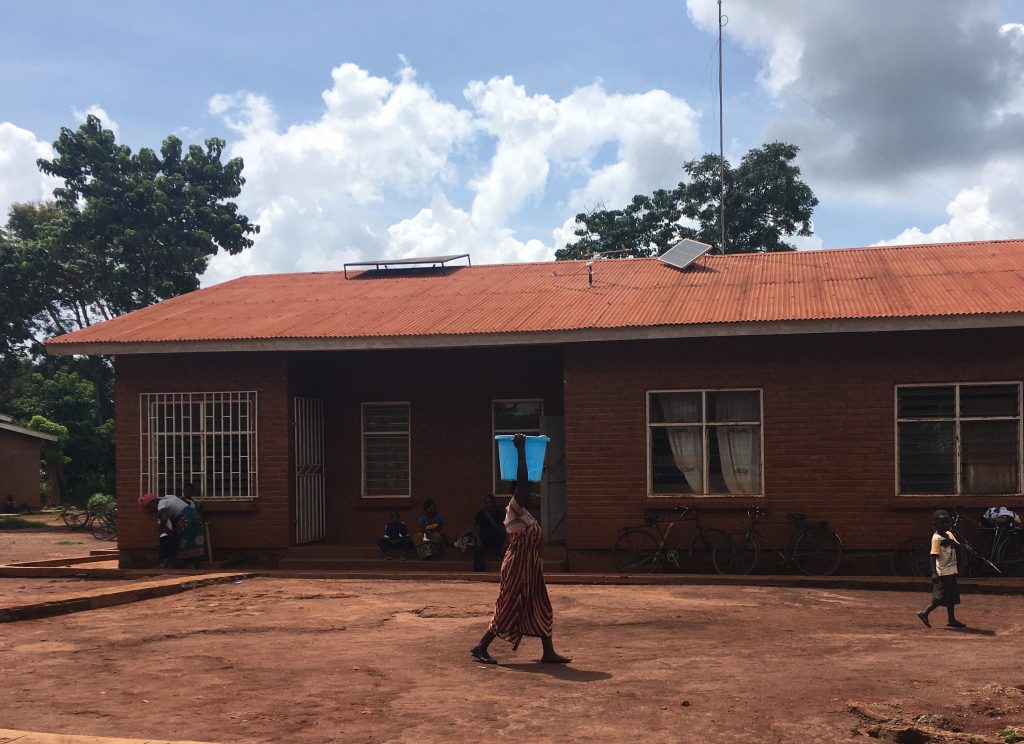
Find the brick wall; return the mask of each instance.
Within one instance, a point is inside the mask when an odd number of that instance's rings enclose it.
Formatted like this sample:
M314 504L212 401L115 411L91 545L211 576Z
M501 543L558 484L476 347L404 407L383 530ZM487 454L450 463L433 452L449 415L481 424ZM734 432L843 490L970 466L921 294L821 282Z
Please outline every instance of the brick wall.
M144 393L199 392L255 390L258 394L258 498L249 503L230 505L207 504L204 508L211 525L211 540L216 550L239 552L252 551L263 556L286 550L289 543L289 432L288 367L286 355L269 353L244 354L190 354L122 355L115 359L116 444L117 456L117 491L119 510L119 544L126 564L145 561L148 557L155 558L156 535L153 517L139 510L136 501L140 493L140 447L139 394ZM247 509L243 511L221 511L226 508Z
M213 354L122 356L116 362L118 493L122 510L121 547L127 551L152 551L155 541L151 519L140 514L135 504L139 491L139 393L257 389L259 393L259 497L248 512L210 512L215 548L280 554L293 542L294 514L289 512L292 471L289 452L291 397L301 395L325 400L327 540L349 544L372 544L393 506L413 526L426 499L438 501L452 537L469 528L484 494L491 492L491 400L501 398L543 398L547 415L565 415L568 543L575 552L609 550L618 527L641 521L646 510L691 501L646 498L646 390L755 387L763 389L764 504L776 517L795 510L831 521L852 549L888 549L908 535L928 530L930 510L941 504L913 502L895 497L894 386L898 384L1002 381L1024 379L1024 330L993 330L726 338L569 345L556 347L356 352ZM361 402L409 401L412 415L412 498L389 501L361 499ZM753 498L699 500L711 525L734 530L745 522L744 510ZM1019 497L1005 505L1024 507Z
M491 492L491 400L499 398L542 398L548 415L562 415L560 350L536 349L358 352L275 354L202 354L119 356L116 361L117 453L120 545L129 564L155 555L155 535L151 517L141 514L135 502L140 492L139 435L139 394L146 392L193 392L255 389L259 394L259 496L246 512L223 512L211 501L203 508L211 521L214 550L242 551L261 559L281 552L294 542L294 510L289 497L293 485L290 440L293 395L325 400L327 541L373 545L392 507L413 527L427 498L437 501L452 536L472 528L472 515L481 507L483 495ZM386 501L361 499L361 403L375 401L409 401L411 405L412 498Z
M426 499L434 499L445 518L447 534L453 537L472 528L472 516L481 508L484 495L492 492L492 399L543 399L546 415L562 415L561 351L555 348L517 349L484 349L321 353L296 355L293 360L294 392L325 399L327 523L328 541L373 545L387 519L389 508L398 508L404 520L413 528ZM407 401L411 404L411 498L392 500L361 499L361 406L362 402Z
M895 496L894 388L896 384L1021 380L1024 376L1024 330L1010 330L786 336L568 345L564 349L568 515L568 545L575 550L603 550L612 546L617 528L642 520L646 508L696 502L646 499L646 390L756 387L763 388L764 503L776 517L796 510L831 521L849 548L892 548L905 536L929 531L932 503L910 502ZM749 498L704 500L710 525L732 530L746 523L744 509L755 501ZM989 499L977 499L977 505L988 506Z
M13 495L15 505L27 504L33 508L40 507L40 452L41 440L32 437L0 428L0 504L6 499L8 494Z

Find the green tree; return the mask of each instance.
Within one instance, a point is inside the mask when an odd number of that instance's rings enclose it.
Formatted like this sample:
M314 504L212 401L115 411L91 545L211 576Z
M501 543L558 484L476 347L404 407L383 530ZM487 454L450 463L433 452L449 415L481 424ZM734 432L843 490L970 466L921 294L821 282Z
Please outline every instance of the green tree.
M791 251L795 247L782 239L786 236L812 234L811 215L818 202L811 189L800 179L800 168L793 163L800 148L790 144L775 142L750 150L735 169L712 153L686 163L683 168L689 178L671 190L658 190L650 195L636 195L625 208L618 210L598 208L576 216L578 240L555 252L558 260L585 259L599 253L637 257L659 255L684 237L711 244L715 253L721 253L721 168L725 167L726 253Z
M47 481L55 486L61 503L65 500L67 485L64 469L69 460L64 451L68 438L68 429L40 415L34 415L26 424L27 428L58 437L56 442L45 441L41 448L41 458Z
M233 255L253 245L251 236L260 231L230 200L239 195L244 182L241 158L221 162L225 141L214 137L205 141L205 148L192 144L184 154L181 140L172 135L163 140L159 153L146 147L133 154L129 147L117 144L111 131L103 128L99 119L91 115L76 131L64 128L53 145L57 157L37 161L41 171L64 181L54 192L59 217L38 228L34 249L49 252L47 266L69 284L62 306L64 317L79 327L197 289L211 257L222 249Z
M55 158L38 160L40 170L63 181L50 203L13 205L0 235L0 407L25 422L37 415L68 430L61 452L61 495L80 500L95 492L113 493L113 367L105 357L50 358L43 353L43 340L197 289L211 257L222 250L234 255L250 247L259 229L232 202L244 184L242 159L222 160L225 142L215 137L185 149L178 137L167 136L158 151L142 147L137 153L118 143L97 117L91 116L76 130L63 128L54 144Z

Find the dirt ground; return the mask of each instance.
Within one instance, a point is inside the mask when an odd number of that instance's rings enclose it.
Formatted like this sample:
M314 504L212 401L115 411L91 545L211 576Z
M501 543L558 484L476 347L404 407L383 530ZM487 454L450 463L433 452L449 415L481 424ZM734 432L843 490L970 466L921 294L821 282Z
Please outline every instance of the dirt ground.
M131 581L120 579L81 579L77 578L57 579L0 577L0 605L27 604L34 600L77 593L112 586L127 586Z
M467 652L485 628L497 589L492 583L252 579L123 606L3 626L0 636L0 674L5 690L0 726L50 732L235 742L391 742L481 741L513 736L525 742L770 741L789 742L863 740L864 721L846 710L851 702L871 704L903 717L943 716L948 726L993 736L1007 725L1024 725L1024 666L1019 648L1024 621L1020 597L966 596L960 615L973 626L970 632L923 628L913 613L929 599L927 594L768 588L557 585L550 588L556 615L556 646L575 659L567 668L537 664L539 641L527 638L517 653L500 640L492 647L500 666L487 668L471 661Z
M88 531L69 531L60 521L59 516L31 515L30 519L43 522L49 526L44 528L12 530L0 530L0 566L12 563L70 557L87 556L91 550L116 548L116 542L106 542L95 539Z

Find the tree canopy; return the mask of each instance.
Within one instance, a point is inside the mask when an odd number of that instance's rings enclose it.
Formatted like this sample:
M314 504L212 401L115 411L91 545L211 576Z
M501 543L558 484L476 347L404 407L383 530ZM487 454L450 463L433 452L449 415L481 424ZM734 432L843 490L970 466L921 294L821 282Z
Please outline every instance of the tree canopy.
M720 168L724 168L726 220L726 253L769 252L795 249L783 237L812 235L811 216L818 201L810 187L801 180L799 167L793 163L799 150L795 145L775 142L748 151L737 168L712 153L686 163L682 166L688 178L672 190L660 189L649 195L639 194L623 209L596 208L576 216L578 240L555 252L558 260L591 258L595 253L613 252L615 257L639 257L659 255L681 239L690 238L712 245L714 253L721 253L720 186Z
M213 138L187 148L174 135L165 138L158 152L145 147L134 153L91 116L76 130L63 128L54 144L55 158L37 160L40 170L63 181L47 203L14 204L0 233L0 407L27 424L35 415L68 431L59 444L61 457L51 456L48 466L61 484L61 495L81 500L96 491L113 491L113 435L112 366L106 358L46 358L41 351L44 340L196 289L211 257L222 250L234 255L252 246L259 229L232 202L244 184L242 159L222 160L225 141Z

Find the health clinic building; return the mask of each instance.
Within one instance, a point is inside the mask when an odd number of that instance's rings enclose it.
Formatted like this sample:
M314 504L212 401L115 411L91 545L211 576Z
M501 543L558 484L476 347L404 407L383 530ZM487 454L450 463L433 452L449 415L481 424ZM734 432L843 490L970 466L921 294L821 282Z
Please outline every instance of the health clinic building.
M570 570L606 569L618 528L679 505L698 505L708 526L736 529L753 503L778 516L797 511L828 520L844 539L849 556L892 548L905 537L930 530L930 510L945 506L1021 506L1024 351L1024 240L701 257L682 270L653 259L409 268L248 276L191 293L49 341L50 354L106 354L115 356L117 475L123 565L155 560L154 525L134 504L143 491L178 492L189 481L199 486L218 555L270 564L311 544L371 547L393 507L411 524L428 498L437 501L451 537L468 530L485 494L508 492L496 475L494 435L518 431L551 436L540 515L549 544L563 545Z

